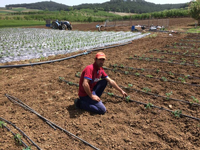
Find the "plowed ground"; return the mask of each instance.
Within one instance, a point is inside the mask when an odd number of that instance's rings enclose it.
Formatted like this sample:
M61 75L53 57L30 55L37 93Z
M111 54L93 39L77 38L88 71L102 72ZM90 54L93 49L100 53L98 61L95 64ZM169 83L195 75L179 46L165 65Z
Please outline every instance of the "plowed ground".
M140 150L159 149L188 149L199 149L200 145L200 121L183 116L177 117L170 112L164 110L151 107L150 109L141 104L133 102L126 102L126 100L103 94L101 98L107 109L106 115L97 115L81 110L76 109L74 105L74 101L78 96L78 87L58 81L59 76L63 77L70 82L79 83L79 78L75 77L75 74L82 71L84 67L94 62L96 51L89 54L59 62L28 67L0 69L0 117L1 117L13 123L25 133L41 148L47 150L76 150L83 149L88 150L92 148L81 141L59 130L55 130L34 114L27 110L11 102L5 97L5 93L16 97L22 101L43 116L73 134L81 138L96 147L103 150L130 150L135 149ZM191 98L191 95L200 100L200 87L194 85L200 85L200 78L191 79L185 77L187 75L200 77L199 67L183 65L171 63L164 63L156 61L149 61L139 58L144 57L166 59L166 61L173 59L181 62L185 59L187 62L194 63L195 59L199 61L199 58L182 55L172 55L148 52L153 49L162 49L181 52L187 51L178 47L174 47L173 43L193 43L186 49L191 53L198 53L200 37L198 35L184 34L176 34L172 33L173 36L169 36L169 33L152 33L153 35L140 39L134 41L130 44L118 47L101 50L106 54L107 58L104 66L113 69L110 65L126 66L136 68L144 68L141 70L132 70L125 68L116 68L125 71L130 71L125 74L122 72L106 70L106 73L120 85L126 87L132 83L132 88L142 91L149 88L149 92L166 97L166 93L172 92L171 98L178 99L193 103L198 103ZM192 117L200 118L200 106L194 105L161 97L157 97L136 91L128 90L125 89L132 100L148 103L173 111L182 109L182 113ZM0 128L0 149L5 150L21 150L24 146L17 145L12 134L4 128ZM184 18L185 22L179 23L184 20L176 18L171 20L171 28L175 29L190 28L195 21L189 18ZM95 23L84 25L73 25L74 30L92 31L96 30ZM130 31L131 27L120 27L116 28L106 28L101 30ZM121 96L119 92L109 86L104 91ZM46 59L56 59L74 55L74 54L51 57ZM30 61L22 61L20 62L14 62L0 65L28 63ZM162 77L178 82L171 82L160 80ZM7 127L11 128L14 133L20 133L13 128L7 123ZM33 145L29 144L22 138L32 149L36 149ZM165 45L170 45L174 49L166 48ZM185 80L187 84L181 83L181 78ZM143 74L145 76L136 76L135 73ZM197 40L192 42L184 39ZM148 69L154 70L154 72L146 70ZM157 74L155 70L161 70ZM138 58L137 60L129 58ZM179 76L183 73L185 76ZM151 75L157 79L150 77Z

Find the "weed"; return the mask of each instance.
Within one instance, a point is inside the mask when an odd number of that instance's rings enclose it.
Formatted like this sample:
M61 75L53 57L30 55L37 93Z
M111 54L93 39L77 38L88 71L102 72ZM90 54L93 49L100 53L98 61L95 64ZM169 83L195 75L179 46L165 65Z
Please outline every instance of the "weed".
M128 84L129 88L130 87L134 86L132 84Z
M117 67L119 65L115 64L114 63L113 67Z
M124 68L124 65L122 64L118 67L123 68Z
M69 82L66 84L70 85L74 85L74 83L73 82Z
M170 71L169 74L173 76L175 75Z
M147 103L145 109L149 109L148 108L150 109L153 105L152 103L148 103L148 105Z
M133 67L130 67L128 68L130 71L134 69Z
M141 67L141 71L145 72L144 71L146 70L142 68Z
M180 110L176 110L172 112L175 116L176 117L180 117L180 116L182 113L182 111Z
M158 73L162 70L158 69L157 68L156 73Z

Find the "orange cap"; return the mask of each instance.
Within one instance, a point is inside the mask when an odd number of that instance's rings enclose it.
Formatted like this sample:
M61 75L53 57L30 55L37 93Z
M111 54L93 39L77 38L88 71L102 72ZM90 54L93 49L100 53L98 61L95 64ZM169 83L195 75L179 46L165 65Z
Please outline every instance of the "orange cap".
M104 58L102 59L106 59L106 55L102 52L98 52L95 57L95 58L99 59Z

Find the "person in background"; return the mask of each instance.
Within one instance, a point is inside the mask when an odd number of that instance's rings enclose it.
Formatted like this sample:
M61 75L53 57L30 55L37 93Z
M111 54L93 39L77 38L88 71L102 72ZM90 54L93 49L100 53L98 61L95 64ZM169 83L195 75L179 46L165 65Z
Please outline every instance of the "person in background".
M87 111L92 112L99 114L103 114L106 112L106 108L102 102L102 101L100 98L102 94L108 83L122 94L124 98L127 97L127 93L122 90L117 84L114 80L113 80L105 73L103 68L102 67L106 59L106 55L102 52L98 52L95 57L94 59L95 61L93 64L86 66L81 75L79 83L79 93L78 91L79 98L74 101L76 108L78 108L83 109Z

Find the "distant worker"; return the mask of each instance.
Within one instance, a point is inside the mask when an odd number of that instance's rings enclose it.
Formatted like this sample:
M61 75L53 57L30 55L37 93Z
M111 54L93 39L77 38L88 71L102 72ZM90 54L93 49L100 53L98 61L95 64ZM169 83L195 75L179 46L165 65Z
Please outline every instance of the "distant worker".
M122 90L117 84L116 82L109 77L108 76L104 71L104 70L102 67L106 58L105 54L102 52L98 52L95 57L95 61L93 64L86 66L81 75L79 83L79 93L78 91L79 98L74 101L76 108L84 109L84 110L92 112L99 114L103 114L106 112L106 108L102 102L102 101L100 98L103 92L107 85L107 82L113 87L118 90L122 94L124 98L127 97L127 93Z

